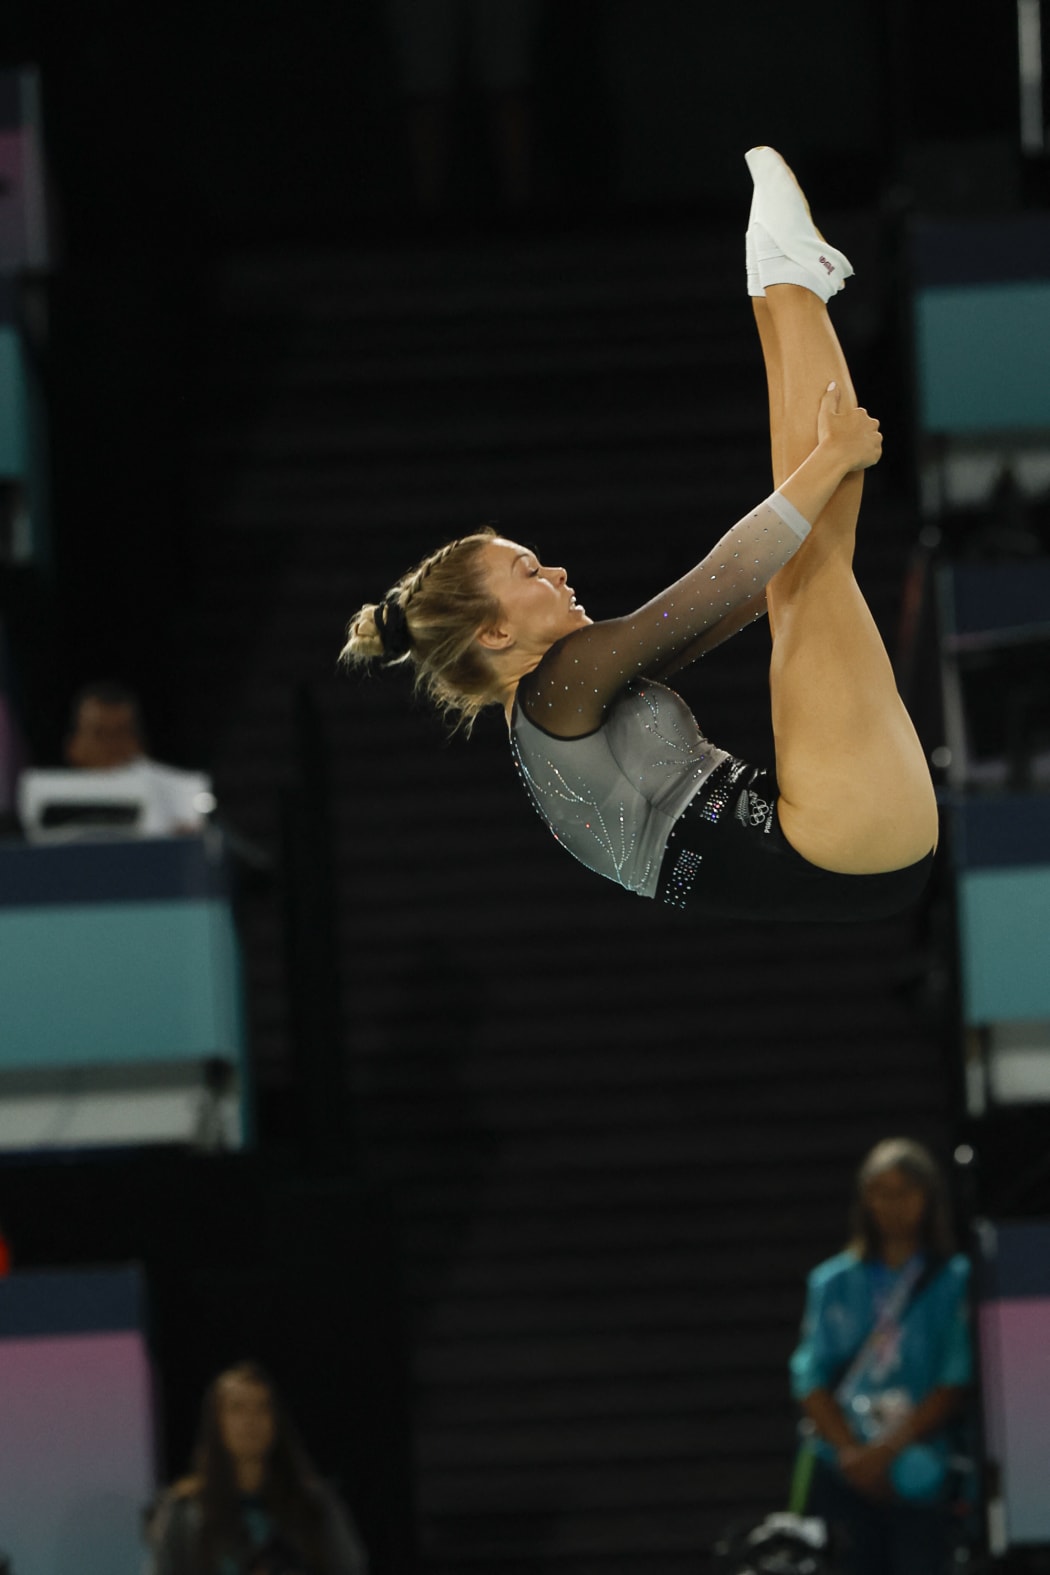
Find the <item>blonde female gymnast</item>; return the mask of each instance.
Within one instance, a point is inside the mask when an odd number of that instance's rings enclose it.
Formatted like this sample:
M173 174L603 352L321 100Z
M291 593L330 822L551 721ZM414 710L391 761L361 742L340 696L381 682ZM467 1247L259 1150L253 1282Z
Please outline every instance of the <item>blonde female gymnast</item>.
M937 838L937 806L923 750L899 696L886 652L851 566L865 469L882 455L878 423L860 407L826 306L853 272L846 258L822 238L789 167L773 149L756 147L747 156L755 187L747 238L747 275L768 378L774 492L737 523L693 569L632 613L592 623L561 568L546 565L530 550L487 529L450 542L397 582L380 603L363 607L350 622L343 661L411 664L418 682L441 707L470 723L487 704L504 708L516 767L537 810L562 845L585 865L632 891L705 916L825 920L879 918L914 901L927 879ZM705 739L689 707L665 680L765 612L772 638L770 677L775 773L742 761Z

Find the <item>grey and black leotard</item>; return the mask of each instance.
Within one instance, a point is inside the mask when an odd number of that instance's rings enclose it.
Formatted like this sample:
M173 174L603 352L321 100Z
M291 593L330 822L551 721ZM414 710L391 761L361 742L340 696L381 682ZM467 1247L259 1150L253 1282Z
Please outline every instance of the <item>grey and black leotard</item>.
M766 612L765 586L801 545L811 526L786 499L775 493L737 523L695 568L631 615L586 626L557 642L519 684L511 724L511 747L517 767L536 809L559 842L586 866L637 894L724 916L775 918L867 917L899 908L915 894L910 887L897 893L899 875L843 876L815 868L789 846L776 820L776 779L708 742L683 698L660 682Z

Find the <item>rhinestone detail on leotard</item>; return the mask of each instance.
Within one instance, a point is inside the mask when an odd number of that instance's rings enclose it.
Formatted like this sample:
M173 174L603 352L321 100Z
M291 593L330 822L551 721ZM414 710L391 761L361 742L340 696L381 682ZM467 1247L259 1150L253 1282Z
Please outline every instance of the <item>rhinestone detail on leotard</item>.
M518 710L511 731L513 758L531 800L546 825L567 850L594 871L641 895L652 895L658 882L659 867L670 828L697 792L730 757L703 737L687 704L673 691L657 683L642 681L628 685L611 707L601 728L583 738L567 740L551 737Z
M515 763L537 811L553 835L586 865L631 890L648 883L653 873L651 860L646 860L640 868L635 868L633 856L637 845L636 822L623 798L615 805L611 815L603 809L597 798L571 784L563 771L549 758L544 761L546 783L529 768L516 741L512 738L512 751Z
M714 824L719 822L730 804L737 801L733 813L739 817L742 805L746 807L749 796L747 789L740 787L741 778L755 768L733 757L727 757L716 768L691 800L688 807L690 817L697 816ZM702 856L689 848L675 850L674 844L679 822L669 835L665 857L674 859L662 896L663 903L684 909L702 863Z
M668 905L681 908L687 907L688 898L702 863L702 856L689 849L683 849L676 858L662 900Z

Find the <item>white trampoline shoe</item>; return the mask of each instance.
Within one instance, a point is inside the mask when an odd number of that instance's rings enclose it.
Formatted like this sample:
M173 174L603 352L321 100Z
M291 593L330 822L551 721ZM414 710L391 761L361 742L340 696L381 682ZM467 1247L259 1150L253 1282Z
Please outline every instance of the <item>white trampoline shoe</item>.
M755 185L749 224L749 255L754 257L762 290L776 283L795 283L810 289L826 302L839 291L854 271L846 256L828 243L813 222L804 194L788 165L774 148L763 146L752 148L745 157Z
M745 238L747 294L752 297L764 297L765 292L760 276L756 239L750 223Z

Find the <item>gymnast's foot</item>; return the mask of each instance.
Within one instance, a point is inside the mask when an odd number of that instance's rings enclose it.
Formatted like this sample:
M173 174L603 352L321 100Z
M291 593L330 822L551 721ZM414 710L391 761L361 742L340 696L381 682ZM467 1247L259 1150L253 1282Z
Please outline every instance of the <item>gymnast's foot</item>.
M829 244L814 224L804 195L788 165L773 148L762 146L751 149L745 156L755 185L748 230L748 293L763 293L771 284L792 283L810 289L826 302L841 289L854 270L845 255ZM753 278L760 290L751 288Z

